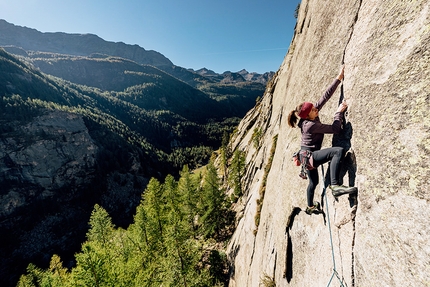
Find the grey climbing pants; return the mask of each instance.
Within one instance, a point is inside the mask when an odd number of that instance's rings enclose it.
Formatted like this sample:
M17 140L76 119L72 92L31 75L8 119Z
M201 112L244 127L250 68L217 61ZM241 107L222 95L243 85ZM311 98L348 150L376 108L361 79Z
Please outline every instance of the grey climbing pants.
M331 161L330 166L330 181L331 185L337 185L339 181L339 173L341 161L344 151L343 147L332 147L324 149L321 150L313 151L312 155L313 159L313 165L315 168L311 170L307 170L309 182L307 189L307 202L308 206L313 206L314 204L313 200L316 187L319 183L318 166L327 162Z

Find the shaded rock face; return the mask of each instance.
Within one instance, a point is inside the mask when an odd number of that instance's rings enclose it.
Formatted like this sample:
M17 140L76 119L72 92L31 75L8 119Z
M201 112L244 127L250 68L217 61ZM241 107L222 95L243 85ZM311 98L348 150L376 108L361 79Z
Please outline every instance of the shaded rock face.
M294 38L279 70L268 85L263 99L243 119L232 143L232 147L247 151L247 172L244 179L245 195L237 207L238 215L237 228L228 247L231 269L230 286L259 286L265 282L274 282L279 286L345 286L430 286L430 225L426 212L430 207L430 120L428 116L430 73L430 3L426 1L384 1L380 0L344 1L303 0L300 6ZM300 130L291 128L287 124L288 113L303 101L316 102L337 74L343 61L346 65L343 86L345 98L349 104L347 116L349 143L356 156L345 160L353 166L343 179L344 183L352 183L360 190L356 197L341 196L337 200L329 192L323 193L322 178L313 198L323 204L324 214L310 216L305 213L307 181L298 177L299 169L291 161L292 154L300 148ZM321 122L331 124L340 97L340 87L320 113ZM327 134L322 148L332 146L333 137ZM262 201L261 213L257 208ZM263 135L256 141L256 134Z
M3 134L0 143L0 181L4 184L1 192L0 215L6 216L12 213L15 209L25 205L35 197L48 197L53 196L53 192L67 186L71 191L80 189L91 182L94 177L97 148L89 134L82 117L74 114L58 112L53 112L38 118L24 126L17 126L13 132Z
M141 193L148 180L142 173L142 164L137 154L130 150L127 154L129 163L121 171L102 169L106 161L102 156L104 147L92 137L82 115L59 111L48 111L26 123L17 123L2 126L0 142L0 281L2 286L14 286L30 262L43 268L47 267L53 254L59 254L68 268L74 265L74 253L78 252L88 230L88 222L95 203L99 204L105 208L118 226L127 226L132 219L132 215L141 198Z
M65 112L49 111L27 123L14 123L9 131L2 130L0 141L0 229L2 233L0 240L0 267L1 281L4 286L14 286L30 261L44 267L48 263L52 254L61 254L67 260L71 260L75 251L79 250L79 242L83 242L89 216L97 188L91 185L95 179L97 166L96 161L98 148L90 136L82 116ZM66 265L72 264L67 261Z

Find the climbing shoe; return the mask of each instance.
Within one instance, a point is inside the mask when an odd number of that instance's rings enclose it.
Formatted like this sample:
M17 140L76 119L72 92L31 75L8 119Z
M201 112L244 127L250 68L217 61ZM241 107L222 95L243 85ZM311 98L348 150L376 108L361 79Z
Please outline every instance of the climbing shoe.
M307 207L305 212L309 215L314 214L318 214L322 213L321 206L320 208L320 203L318 202L314 202L314 205L311 207Z
M359 190L355 187L350 187L342 185L331 185L330 188L334 197L338 197L345 194L356 194L358 191Z

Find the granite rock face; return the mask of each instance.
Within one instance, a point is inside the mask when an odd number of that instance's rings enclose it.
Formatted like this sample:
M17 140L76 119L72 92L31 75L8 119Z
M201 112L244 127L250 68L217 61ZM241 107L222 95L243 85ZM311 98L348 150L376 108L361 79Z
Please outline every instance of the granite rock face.
M243 119L231 143L233 148L245 151L247 155L247 171L244 180L245 194L237 206L237 228L228 246L228 253L231 264L230 286L267 286L268 282L281 286L392 286L430 286L430 220L426 213L430 206L430 119L428 115L430 94L430 3L424 0L412 1L386 1L382 0L342 1L303 0L300 6L294 38L279 70L268 85L263 98ZM310 216L305 213L307 181L298 177L299 168L293 165L291 155L300 148L300 130L291 128L287 124L288 113L303 101L316 102L337 74L342 63L345 63L344 96L349 104L347 115L349 142L355 156L350 158L351 170L345 174L344 183L352 183L360 189L357 197L342 196L335 200L330 192L323 193L322 178L313 199L323 203L324 214ZM323 123L331 123L340 97L340 87L319 114ZM324 147L332 146L332 135L325 136Z
M148 180L142 173L142 167L139 155L129 150L125 157L129 163L120 170L109 171L106 166L105 148L90 131L82 115L56 110L47 110L30 120L3 125L0 140L0 225L1 234L0 241L0 276L2 286L14 286L30 262L40 266L46 266L53 254L59 254L70 269L73 265L74 253L78 251L88 229L88 222L95 203L102 205L111 215L119 226L126 226L132 220L131 215L141 198L141 193Z
M24 126L17 125L13 132L3 134L0 144L0 180L4 185L1 194L0 213L2 217L9 215L17 208L24 206L35 197L41 198L52 197L55 192L66 186L71 191L78 190L92 182L94 175L96 161L97 147L90 136L81 116L69 113L55 111L38 118Z

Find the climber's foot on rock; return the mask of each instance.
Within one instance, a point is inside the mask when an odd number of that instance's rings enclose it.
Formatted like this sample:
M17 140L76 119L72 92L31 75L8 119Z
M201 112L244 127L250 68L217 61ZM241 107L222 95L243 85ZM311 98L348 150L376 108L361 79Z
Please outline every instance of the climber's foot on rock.
M309 215L314 214L318 214L322 213L321 206L320 208L320 203L318 202L314 202L314 205L310 207L309 206L307 207L305 212Z
M358 191L359 190L355 187L350 187L342 185L331 185L330 188L332 191L333 196L337 198L338 197L345 194L356 194Z

